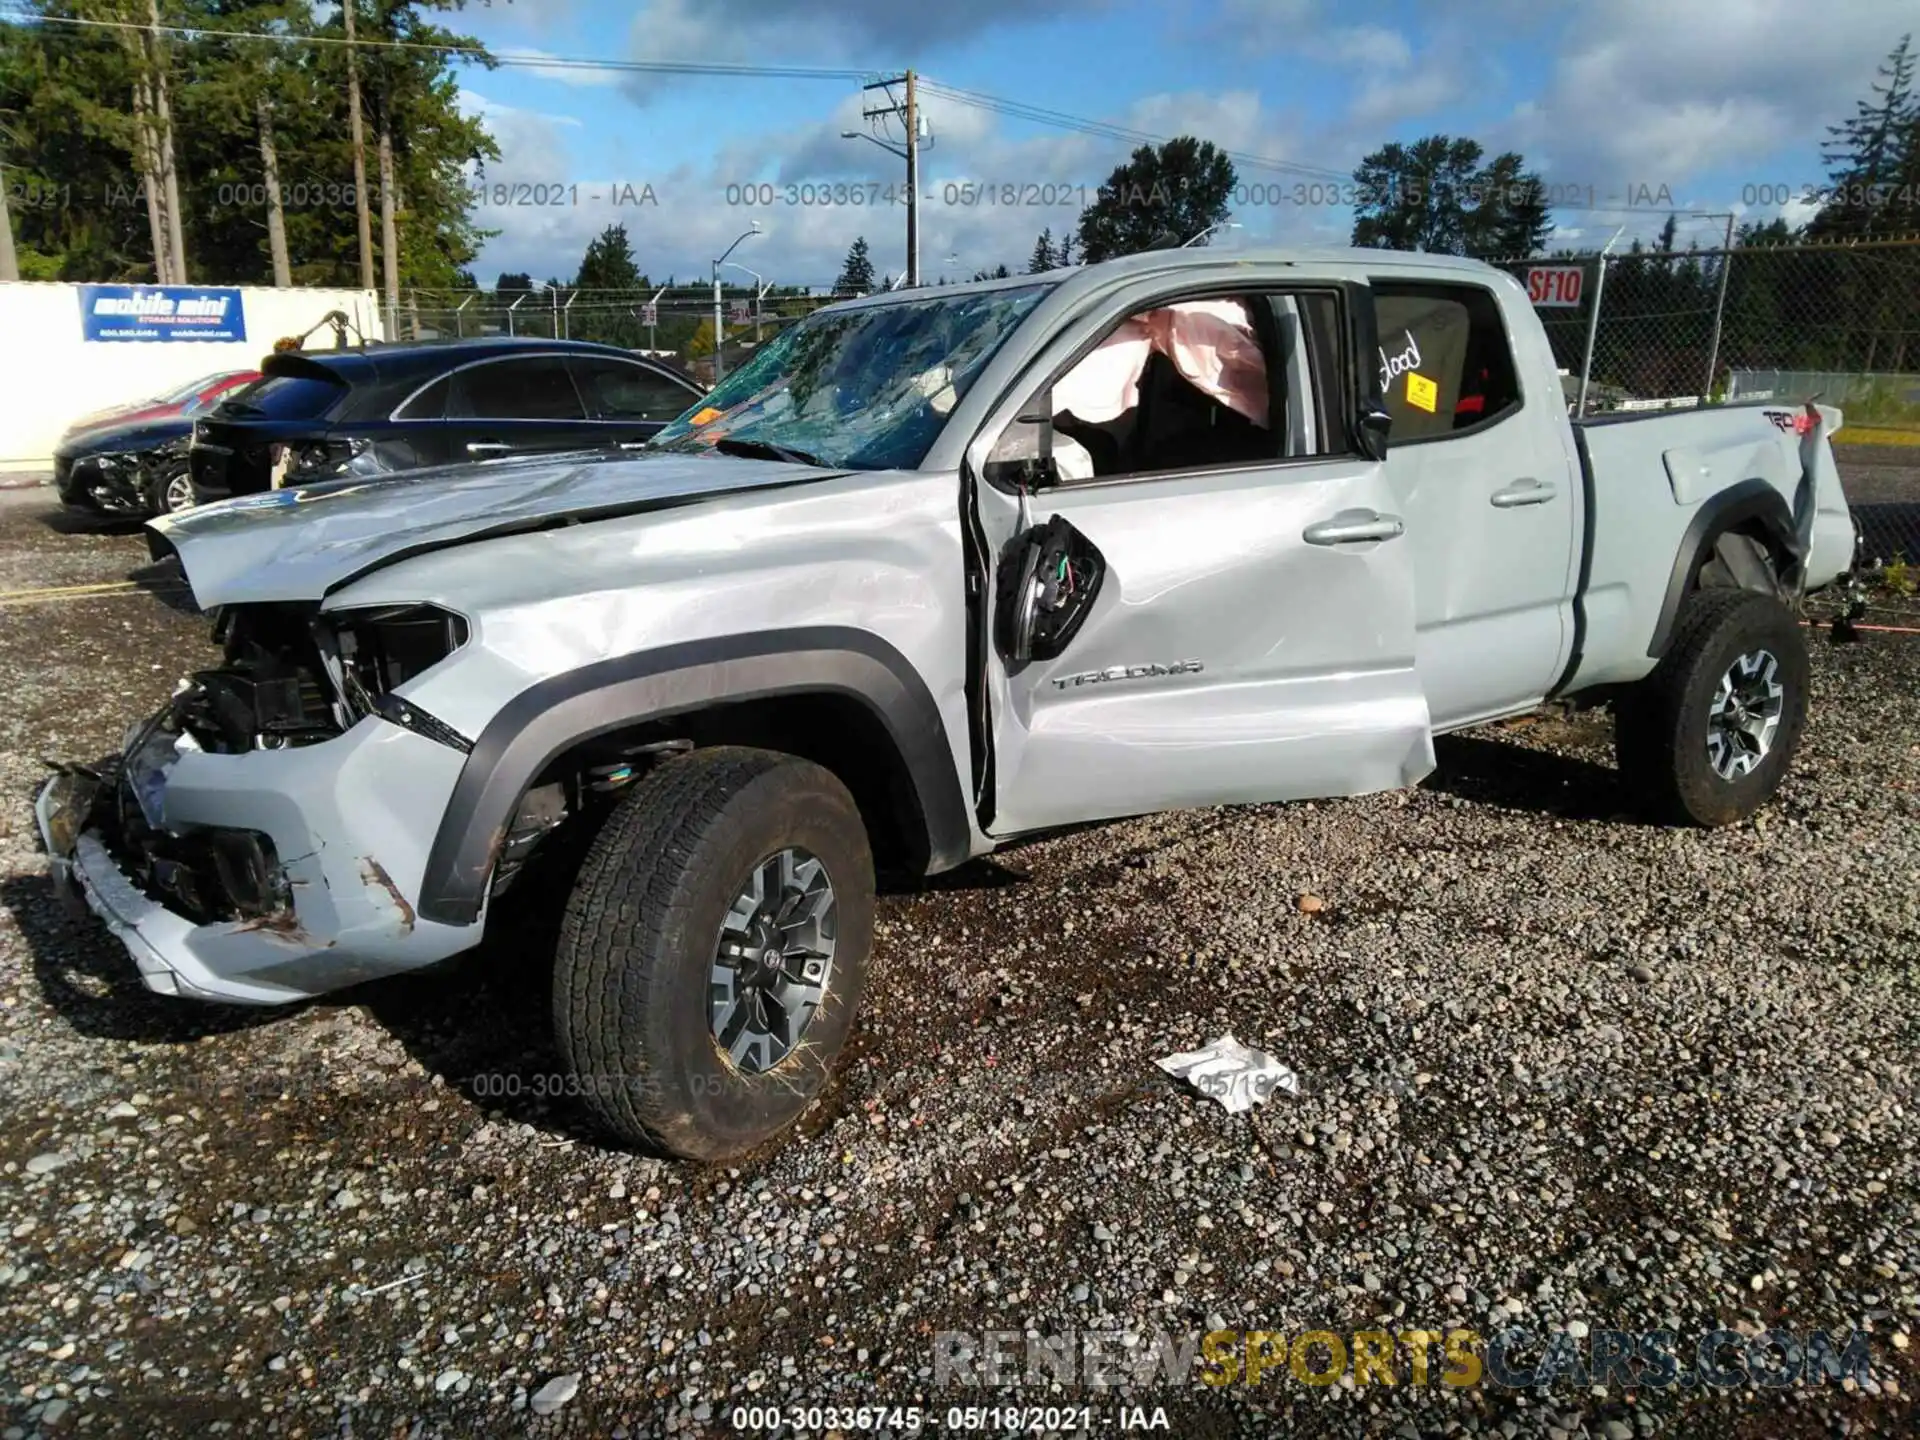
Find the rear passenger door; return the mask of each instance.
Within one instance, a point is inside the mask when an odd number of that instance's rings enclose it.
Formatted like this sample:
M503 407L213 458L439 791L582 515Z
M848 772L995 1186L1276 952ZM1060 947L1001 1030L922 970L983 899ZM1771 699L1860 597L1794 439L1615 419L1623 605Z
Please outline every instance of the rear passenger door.
M379 448L384 467L398 471L461 461L468 458L445 420L455 377L447 373L425 384L407 395L384 422L366 427Z
M590 443L637 445L647 440L700 400L702 392L696 386L646 364L610 356L573 355L568 361L587 410L588 422L595 435Z
M482 460L586 447L595 443L586 422L586 411L563 353L506 357L477 363L454 372L447 410L447 429L452 460Z
M1497 293L1478 282L1373 279L1383 397L1392 417L1386 476L1413 537L1416 648L1420 675L1437 730L1530 708L1555 686L1572 644L1571 600L1576 588L1583 506L1578 463L1556 384L1551 395L1530 393L1523 377L1555 376L1554 362L1538 326L1508 328Z

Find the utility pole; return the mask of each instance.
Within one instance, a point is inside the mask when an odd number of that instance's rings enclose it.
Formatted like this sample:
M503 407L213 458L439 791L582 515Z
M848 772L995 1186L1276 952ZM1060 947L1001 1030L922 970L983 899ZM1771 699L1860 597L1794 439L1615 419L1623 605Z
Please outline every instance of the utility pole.
M918 115L915 72L910 67L905 73L904 96L907 160L907 184L909 195L907 214L907 249L908 287L917 287L920 282L919 209L919 162Z
M842 132L842 138L865 138L906 161L907 253L903 284L910 288L920 284L919 157L922 126L919 111L916 71L909 69L901 76L863 86L864 91L881 90L886 94L889 104L863 109L863 115L869 122L896 117L902 118L906 133L905 146L901 147L875 135L854 131ZM895 103L892 89L893 85L904 85L904 100Z

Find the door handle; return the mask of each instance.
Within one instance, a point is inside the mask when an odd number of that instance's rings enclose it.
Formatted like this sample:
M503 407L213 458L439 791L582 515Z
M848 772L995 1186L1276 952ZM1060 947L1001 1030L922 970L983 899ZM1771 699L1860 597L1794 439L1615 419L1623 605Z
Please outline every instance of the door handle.
M1404 521L1398 516L1380 514L1371 510L1348 510L1309 526L1303 532L1303 539L1312 545L1334 545L1389 540L1403 535L1405 531Z
M466 451L471 455L477 455L502 454L508 452L511 447L504 442L490 441L475 441L466 444Z
M1490 498L1490 503L1497 508L1509 508L1546 503L1556 496L1557 488L1554 484L1531 478L1523 478L1494 492Z

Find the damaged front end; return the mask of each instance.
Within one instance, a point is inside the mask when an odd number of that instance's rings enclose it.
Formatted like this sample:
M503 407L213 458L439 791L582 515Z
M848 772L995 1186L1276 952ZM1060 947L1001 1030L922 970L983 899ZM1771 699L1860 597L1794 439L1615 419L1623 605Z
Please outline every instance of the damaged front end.
M143 516L175 508L169 501L169 483L186 474L187 446L185 439L145 449L98 453L74 458L57 468L56 479L63 499L112 516Z
M412 902L432 832L468 747L464 739L395 695L396 688L467 643L466 621L434 606L409 606L322 613L316 604L265 603L231 607L217 614L215 630L227 663L185 678L161 710L131 730L120 755L96 768L64 767L44 788L35 806L57 879L75 881L82 896L128 946L151 987L167 992L256 1003L293 999L434 960L475 943L478 931L419 925Z

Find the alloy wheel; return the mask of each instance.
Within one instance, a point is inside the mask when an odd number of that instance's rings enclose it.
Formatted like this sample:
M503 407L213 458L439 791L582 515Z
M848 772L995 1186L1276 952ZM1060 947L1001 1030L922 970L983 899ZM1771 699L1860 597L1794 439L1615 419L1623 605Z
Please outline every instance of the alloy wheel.
M832 883L821 861L803 848L787 847L759 862L738 892L722 924L710 979L710 1024L714 1041L742 1073L759 1074L775 1067L798 1046L823 997L831 975L835 940L836 905Z
M1706 742L1710 764L1722 780L1735 781L1747 775L1765 759L1772 747L1785 707L1785 694L1776 657L1766 649L1742 653L1722 675L1709 708Z

